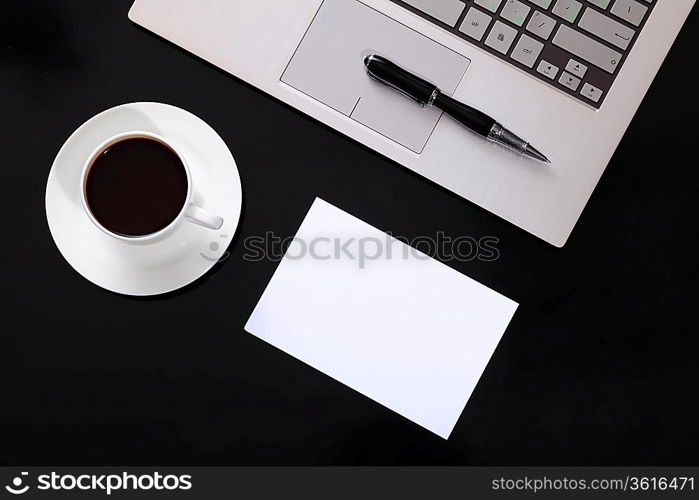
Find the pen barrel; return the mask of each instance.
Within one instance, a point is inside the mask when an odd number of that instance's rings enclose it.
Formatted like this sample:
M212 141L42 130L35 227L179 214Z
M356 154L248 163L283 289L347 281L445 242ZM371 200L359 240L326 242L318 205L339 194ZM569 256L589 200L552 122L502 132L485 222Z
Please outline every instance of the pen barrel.
M448 114L471 130L482 136L487 138L496 121L484 113L472 107L458 101L446 95L440 93L434 101L434 105Z
M389 60L376 54L373 54L366 57L364 61L368 74L374 79L390 87L423 105L431 105L439 92L438 87L432 83L417 76L406 70Z

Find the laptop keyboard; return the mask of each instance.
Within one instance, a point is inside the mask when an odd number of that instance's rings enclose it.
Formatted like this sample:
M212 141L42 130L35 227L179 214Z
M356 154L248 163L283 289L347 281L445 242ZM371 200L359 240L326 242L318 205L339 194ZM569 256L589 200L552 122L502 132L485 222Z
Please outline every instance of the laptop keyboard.
M467 41L516 66L542 81L596 108L601 106L614 80L651 12L656 0L391 0Z

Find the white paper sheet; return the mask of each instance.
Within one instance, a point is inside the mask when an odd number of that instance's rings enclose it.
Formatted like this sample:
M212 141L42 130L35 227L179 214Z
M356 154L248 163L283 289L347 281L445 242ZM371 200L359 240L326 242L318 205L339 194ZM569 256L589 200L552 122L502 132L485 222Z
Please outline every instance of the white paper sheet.
M322 200L317 197L245 327L247 331L442 437L448 438L517 307L516 303Z

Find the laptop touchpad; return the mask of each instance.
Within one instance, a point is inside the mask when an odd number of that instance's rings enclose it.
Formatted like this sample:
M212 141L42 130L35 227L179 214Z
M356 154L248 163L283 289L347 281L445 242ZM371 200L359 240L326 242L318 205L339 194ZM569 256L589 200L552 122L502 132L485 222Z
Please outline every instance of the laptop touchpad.
M281 78L283 82L310 96L417 153L421 153L442 114L437 108L423 107L368 77L363 61L364 56L373 52L382 55L439 86L444 93L452 95L469 65L470 60L420 34L356 0L325 0L318 13Z

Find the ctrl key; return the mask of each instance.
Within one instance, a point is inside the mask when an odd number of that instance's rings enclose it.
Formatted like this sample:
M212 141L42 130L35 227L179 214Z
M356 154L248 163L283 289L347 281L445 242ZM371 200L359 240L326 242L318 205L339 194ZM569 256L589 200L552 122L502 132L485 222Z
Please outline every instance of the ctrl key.
M592 101L596 103L600 100L603 94L602 90L588 83L585 83L581 91L581 95Z

